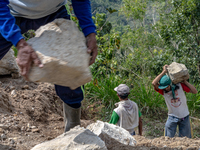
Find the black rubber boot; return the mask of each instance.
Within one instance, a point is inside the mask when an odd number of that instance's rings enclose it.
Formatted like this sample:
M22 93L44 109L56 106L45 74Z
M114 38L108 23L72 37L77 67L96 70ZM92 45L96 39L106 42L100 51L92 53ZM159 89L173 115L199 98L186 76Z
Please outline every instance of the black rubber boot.
M68 105L64 103L63 104L63 108L64 118L65 128L64 132L66 132L70 130L72 128L78 125L80 125L81 109L81 107L77 108L73 108Z

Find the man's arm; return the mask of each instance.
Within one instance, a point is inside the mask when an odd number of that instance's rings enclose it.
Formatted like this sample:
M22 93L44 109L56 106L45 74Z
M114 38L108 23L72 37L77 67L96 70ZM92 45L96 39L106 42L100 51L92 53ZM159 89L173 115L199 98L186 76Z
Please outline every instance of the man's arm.
M79 20L79 24L83 32L86 37L91 33L96 33L96 28L93 22L92 18L91 9L90 0L72 0L72 4L74 11L74 12L78 19Z
M194 86L185 80L184 81L183 83L190 89L190 93L197 94L198 92Z
M108 122L111 124L116 124L118 122L119 118L118 114L114 111L113 112L111 118L112 119Z
M163 75L165 75L167 73L167 69L168 65L164 65L166 66L163 66L163 71L153 80L152 84L157 91L159 90L158 86L159 86L158 82L159 82Z
M8 0L0 0L0 32L3 37L8 41L12 42L17 48L18 49L17 62L20 68L20 72L22 76L24 76L28 81L28 77L27 77L31 63L33 62L38 66L42 67L41 63L37 55L33 49L29 46L23 38L20 28L15 24L15 18L10 14L10 10L8 6L9 2Z
M83 32L86 37L88 50L87 52L91 54L92 57L89 64L90 65L94 63L97 55L98 54L97 50L96 35L96 28L94 24L92 19L91 8L90 1L88 0L72 0L72 4L75 14L77 17L79 21L79 24Z
M20 28L15 24L15 18L10 14L10 10L8 6L7 5L9 4L8 0L0 0L0 32L3 37L8 41L12 42L12 44L16 46L18 42L22 39L23 39L23 36L22 36Z
M139 126L138 127L139 131L139 135L142 136L142 119L143 118L139 117Z

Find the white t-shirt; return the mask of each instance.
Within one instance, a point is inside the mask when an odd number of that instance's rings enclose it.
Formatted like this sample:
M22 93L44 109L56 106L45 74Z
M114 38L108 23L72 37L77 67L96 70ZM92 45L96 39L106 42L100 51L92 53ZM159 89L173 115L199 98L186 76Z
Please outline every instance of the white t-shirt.
M36 19L41 18L48 15L53 13L57 11L59 8L67 3L67 0L9 0L9 4L10 10L12 15L16 17L22 17L32 19Z
M189 116L189 112L187 104L187 100L184 92L182 87L180 83L178 83L179 89L175 90L175 95L176 99L173 99L172 92L173 91L171 91L167 93L164 92L164 95L163 95L168 108L168 115L174 116L178 118L183 118L187 116L188 114Z

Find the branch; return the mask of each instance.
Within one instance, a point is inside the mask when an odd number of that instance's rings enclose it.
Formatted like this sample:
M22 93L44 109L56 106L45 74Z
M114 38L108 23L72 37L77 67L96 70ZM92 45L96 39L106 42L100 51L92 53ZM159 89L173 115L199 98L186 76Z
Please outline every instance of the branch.
M141 79L143 78L139 76L139 75L132 71L122 67L122 66L119 67L123 70L124 70L128 71L134 74Z
M200 121L200 119L193 117L190 116L190 118L195 120Z

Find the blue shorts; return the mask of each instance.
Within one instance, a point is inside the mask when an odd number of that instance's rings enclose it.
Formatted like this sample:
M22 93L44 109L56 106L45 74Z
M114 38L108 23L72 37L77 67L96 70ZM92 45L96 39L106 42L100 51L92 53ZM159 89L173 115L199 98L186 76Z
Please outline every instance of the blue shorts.
M48 16L37 19L29 19L20 17L16 17L16 24L20 27L21 31L22 34L26 32L31 29L33 30L37 30L39 27L48 23L51 22L57 18L71 19L70 18L70 16L69 16L65 7L66 6L62 6L58 11ZM81 87L76 88L78 89L72 90L68 87L61 86L57 85L55 85L56 92L59 97L66 103L73 107L79 107L77 106L81 105L81 101L83 100L83 92L81 88ZM8 52L12 45L12 43L7 41L3 38L1 34L0 35L0 59L2 59L7 52Z
M132 134L131 132L132 137L134 135L136 135L134 130Z
M189 138L191 138L191 129L190 124L189 115L185 117L180 119L181 118L179 118L172 116L168 116L168 119L165 125L165 136L174 137L176 132L177 126L179 127L179 137L183 137L185 136Z

